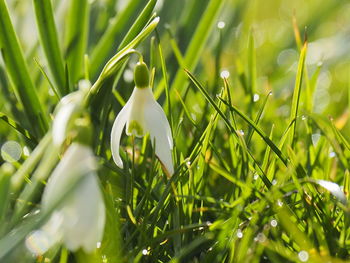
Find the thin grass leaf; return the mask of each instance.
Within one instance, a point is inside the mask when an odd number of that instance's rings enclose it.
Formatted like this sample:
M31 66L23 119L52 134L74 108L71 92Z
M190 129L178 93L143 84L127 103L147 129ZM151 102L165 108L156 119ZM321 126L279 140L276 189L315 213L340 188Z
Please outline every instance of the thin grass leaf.
M132 16L139 5L143 1L137 0L129 1L128 5L114 17L106 30L97 44L92 51L90 59L90 76L95 77L102 66L104 61L107 59L109 53L118 46L115 44L115 40L118 34L120 34L127 24L129 16Z
M1 112L0 113L0 119L2 120L21 134L29 141L34 145L35 145L39 142L38 141L29 131L24 128L17 122L12 119L5 114Z
M290 131L291 133L289 138L290 144L294 149L295 142L297 138L296 131L297 118L301 92L302 82L304 71L305 60L307 47L307 42L305 42L301 51L298 66L295 84L291 108L290 117L290 123L292 123L291 129Z
M210 33L212 28L221 9L226 1L224 0L213 0L209 2L209 3L199 23L187 49L184 58L184 63L186 67L189 71L193 71L197 65L202 51ZM171 91L172 93L175 87L179 92L181 92L186 82L186 76L183 72L183 70L181 67L177 72L174 80L171 86Z
M256 54L253 31L251 30L249 35L248 44L248 81L249 85L248 86L250 95L252 102L254 99L254 95L256 92L256 81L257 77L256 66Z
M69 87L77 83L78 80L83 77L84 61L84 56L86 52L88 36L89 20L90 5L88 0L74 0L76 1L71 1L68 9L67 20L65 28L65 58L67 63L70 83Z
M66 94L65 81L65 76L64 69L63 58L59 44L57 31L54 19L53 11L51 3L51 0L33 0L35 13L36 17L37 26L39 30L40 41L44 51L48 64L56 85L57 92L61 96Z
M158 0L149 0L149 1L129 30L123 39L121 43L118 48L118 51L124 48L130 43L139 35L141 31L145 29L145 27L149 25L150 24L148 23L154 19L156 15L151 13L152 12L157 1Z
M254 123L257 125L258 125L262 115L264 111L267 104L267 102L269 98L272 94L272 92L269 92L265 98L265 99L262 104L261 108L260 108L258 113L255 119ZM249 130L249 132L247 138L247 145L249 145L254 132L254 130ZM230 105L232 105L231 102Z
M224 103L233 111L237 114L252 127L269 146L276 154L283 163L287 166L288 164L288 160L283 154L281 151L270 139L254 122L237 108L235 106L231 105L229 105L226 101L219 97L220 100Z

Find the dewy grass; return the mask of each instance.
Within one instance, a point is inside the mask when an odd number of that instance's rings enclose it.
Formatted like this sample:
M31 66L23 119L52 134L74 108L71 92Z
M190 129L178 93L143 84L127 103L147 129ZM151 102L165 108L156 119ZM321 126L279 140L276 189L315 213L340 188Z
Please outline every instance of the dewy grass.
M344 263L350 261L350 192L349 47L347 43L350 21L348 4L344 1L268 1L198 0L176 1L165 0L91 1L10 1L0 0L0 262L12 263L31 262L126 262L205 262L329 262ZM110 142L113 122L131 96L134 86L133 70L140 55L150 67L150 84L147 101L140 97L133 107L139 110L151 108L161 115L162 122L153 116L120 115L157 134L156 140L148 133L142 138L127 136L120 125L118 131L121 135L117 154L124 164L117 166L113 161ZM167 135L172 134L173 147L169 147L160 140L166 117L170 123ZM307 44L303 42L300 32L308 25ZM74 157L69 155L78 144L86 150L78 150ZM142 120L151 117L153 125L146 127ZM47 207L47 197L54 194L55 200ZM156 108L151 89L163 110ZM8 145L20 145L20 155L17 149L8 149ZM60 180L59 189L53 190L55 180ZM172 163L171 175L166 172Z

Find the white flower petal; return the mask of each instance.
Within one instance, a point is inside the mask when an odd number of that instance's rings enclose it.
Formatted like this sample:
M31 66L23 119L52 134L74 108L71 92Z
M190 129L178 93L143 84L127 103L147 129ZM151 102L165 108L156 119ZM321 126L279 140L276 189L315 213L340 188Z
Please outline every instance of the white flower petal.
M61 210L61 212L64 216L64 220L62 228L64 232L63 235L63 241L69 250L74 251L82 247L87 252L93 251L96 247L97 242L101 241L104 228L105 218L105 209L103 200L96 177L96 174L92 173L87 175L75 190L72 196L67 199L64 206Z
M52 129L53 143L58 146L62 144L66 137L66 132L69 120L70 120L71 116L75 110L76 106L72 103L70 103L65 105L59 110L54 119Z
M35 243L43 244L43 248L40 249L39 254L47 250L53 243L46 240L62 241L69 250L75 251L81 248L87 252L91 252L96 248L96 244L102 239L105 221L105 208L102 194L99 187L96 171L97 165L92 151L89 147L74 142L67 150L62 159L53 172L48 182L44 191L42 200L43 210L48 209L55 204L65 191L81 178L81 180L74 190L67 195L62 203L55 210L50 219L42 228L39 232L34 232L29 236L28 240ZM32 247L28 246L29 250Z
M97 169L97 166L94 155L91 149L88 147L78 143L73 143L67 150L64 155L62 159L57 166L53 172L45 188L43 195L42 201L43 209L48 209L50 205L56 203L63 192L67 190L78 178L77 178Z
M174 174L174 170L171 151L173 147L173 141L170 126L165 114L161 106L153 99L153 103L149 102L146 106L144 110L145 110L145 118L147 130L149 131L152 143L153 145L155 141L155 152L157 156L167 171L170 176Z
M132 97L130 97L130 98L126 104L121 110L117 116L114 122L111 133L111 148L113 159L117 166L121 168L123 168L123 163L119 153L120 142L121 134L129 116L130 108Z
M150 88L139 88L135 87L131 96L129 100L130 102L130 112L127 120L126 127L126 134L129 136L133 135L137 137L143 137L146 133L145 121L144 114L144 109L147 104L154 101L153 94Z

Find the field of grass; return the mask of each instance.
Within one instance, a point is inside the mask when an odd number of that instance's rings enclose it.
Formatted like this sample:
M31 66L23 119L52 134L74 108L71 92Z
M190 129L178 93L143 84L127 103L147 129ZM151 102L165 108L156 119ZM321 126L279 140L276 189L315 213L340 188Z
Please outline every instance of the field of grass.
M331 1L240 0L31 0L0 0L0 263L45 262L107 263L166 262L176 263L263 262L350 262L350 3L345 0ZM116 117L128 100L134 89L134 69L141 56L150 69L151 86L155 98L162 107L169 122L174 145L172 152L174 171L171 177L157 148L167 151L169 147L151 140L149 133L140 138L122 133L119 151L124 165L118 167L113 160L111 148L111 130ZM82 192L88 178L97 180L89 191ZM97 239L93 250L85 249L82 242ZM64 210L63 222L53 221L54 215ZM56 222L57 232L48 231L48 222ZM101 223L100 235L93 226L99 219ZM76 145L85 146L74 154L70 154ZM162 128L164 123L155 119L156 126ZM68 239L80 244L75 249ZM75 220L65 221L70 215Z

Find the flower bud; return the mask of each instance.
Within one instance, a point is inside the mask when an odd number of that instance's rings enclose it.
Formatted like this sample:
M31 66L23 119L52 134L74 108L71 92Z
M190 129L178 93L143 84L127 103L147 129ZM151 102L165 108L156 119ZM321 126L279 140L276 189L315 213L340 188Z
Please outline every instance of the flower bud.
M134 72L134 80L136 87L141 88L148 87L149 85L149 71L147 65L143 62L138 62L135 67Z

